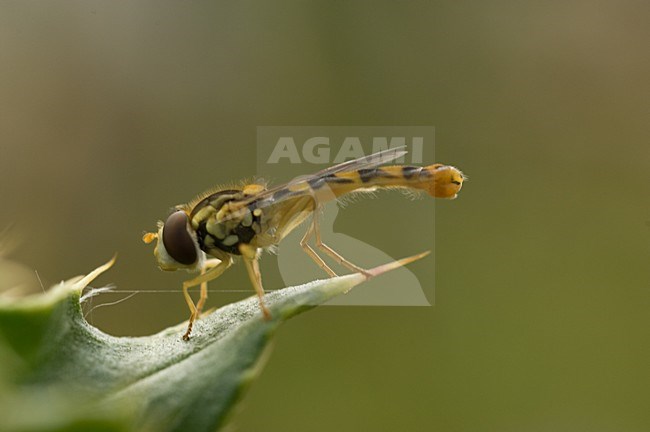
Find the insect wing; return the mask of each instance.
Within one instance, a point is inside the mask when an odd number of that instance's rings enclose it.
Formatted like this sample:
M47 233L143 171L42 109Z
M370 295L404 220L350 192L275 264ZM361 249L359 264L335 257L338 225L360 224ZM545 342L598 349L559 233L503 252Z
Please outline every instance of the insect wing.
M407 152L403 147L391 148L373 154L349 161L344 162L325 169L313 174L299 176L284 184L267 189L253 196L242 202L243 205L248 205L253 202L257 202L257 208L264 208L275 204L284 199L295 198L300 195L311 194L310 182L314 182L332 175L341 172L372 168L404 156Z
M252 206L261 210L267 220L272 224L279 217L288 224L291 215L286 213L299 213L313 210L313 199L304 199L312 196L313 192L310 183L323 179L337 173L341 172L372 168L401 157L408 153L403 147L395 147L335 165L310 175L298 176L287 183L264 190L238 202L239 207ZM226 217L224 221L230 219Z
M406 155L408 152L404 150L405 146L399 146L401 147L390 148L367 156L341 163L325 169L314 174L312 177L324 177L336 173L346 171L351 171L361 169L369 169L391 161Z

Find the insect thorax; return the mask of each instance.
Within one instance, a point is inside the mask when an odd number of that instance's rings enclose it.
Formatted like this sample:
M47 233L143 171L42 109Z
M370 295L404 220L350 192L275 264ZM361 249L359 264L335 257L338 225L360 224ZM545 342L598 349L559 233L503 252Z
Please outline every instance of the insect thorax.
M215 193L201 200L192 210L190 216L191 224L196 233L199 246L203 251L209 254L216 249L235 255L240 255L239 246L243 244L250 244L261 231L262 221L262 211L256 207L256 201L245 205L238 205L245 197L241 190L223 190Z

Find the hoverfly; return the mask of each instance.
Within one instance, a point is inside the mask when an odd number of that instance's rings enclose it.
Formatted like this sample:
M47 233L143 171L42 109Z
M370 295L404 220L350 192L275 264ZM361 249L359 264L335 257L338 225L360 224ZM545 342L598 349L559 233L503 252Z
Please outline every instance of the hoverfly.
M270 314L264 303L264 295L258 261L262 250L274 247L290 232L311 216L311 222L299 245L331 278L337 275L316 252L309 242L313 237L315 247L349 270L368 274L365 270L347 260L321 241L318 218L321 205L351 192L362 192L379 188L407 188L423 191L434 197L452 199L456 197L465 179L461 171L449 165L435 164L425 167L405 165L378 166L403 156L408 152L400 148L393 148L364 157L339 164L311 175L298 177L284 185L268 188L263 184L245 184L239 187L217 188L200 195L189 203L176 206L165 222L159 221L157 233L147 233L142 237L145 243L157 242L154 253L160 269L170 271L179 270L200 271L200 275L183 283L183 294L191 312L187 329L183 336L184 341L189 339L194 320L199 316L207 298L207 282L216 278L232 265L235 258L241 257L257 294L261 310L265 318L270 318ZM195 305L187 289L201 285L199 302Z

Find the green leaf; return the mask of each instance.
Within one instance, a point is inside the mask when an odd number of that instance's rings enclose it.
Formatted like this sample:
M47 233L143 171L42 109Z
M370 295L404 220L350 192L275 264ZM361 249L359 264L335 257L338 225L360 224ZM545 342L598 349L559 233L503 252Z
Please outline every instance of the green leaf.
M255 297L225 306L198 320L191 341L182 341L183 324L147 337L113 337L94 328L84 320L80 301L83 290L92 280L112 265L112 261L84 277L63 282L46 293L19 300L0 302L0 352L5 370L0 373L0 402L3 414L0 418L0 430L41 431L88 430L213 431L223 426L231 409L260 370L272 335L283 321L345 292L367 279L419 258L425 254L379 267L370 271L369 275L355 274L314 282L269 293L264 297L272 316L270 320L263 319Z

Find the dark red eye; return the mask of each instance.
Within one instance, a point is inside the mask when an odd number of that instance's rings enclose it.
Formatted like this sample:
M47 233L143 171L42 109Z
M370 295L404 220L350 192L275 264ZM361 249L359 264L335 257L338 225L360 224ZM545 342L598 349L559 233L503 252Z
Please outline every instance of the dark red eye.
M169 216L164 225L162 235L163 244L167 252L173 259L182 264L186 265L190 265L196 262L197 258L197 253L194 242L187 229L188 217L184 211L176 211Z

